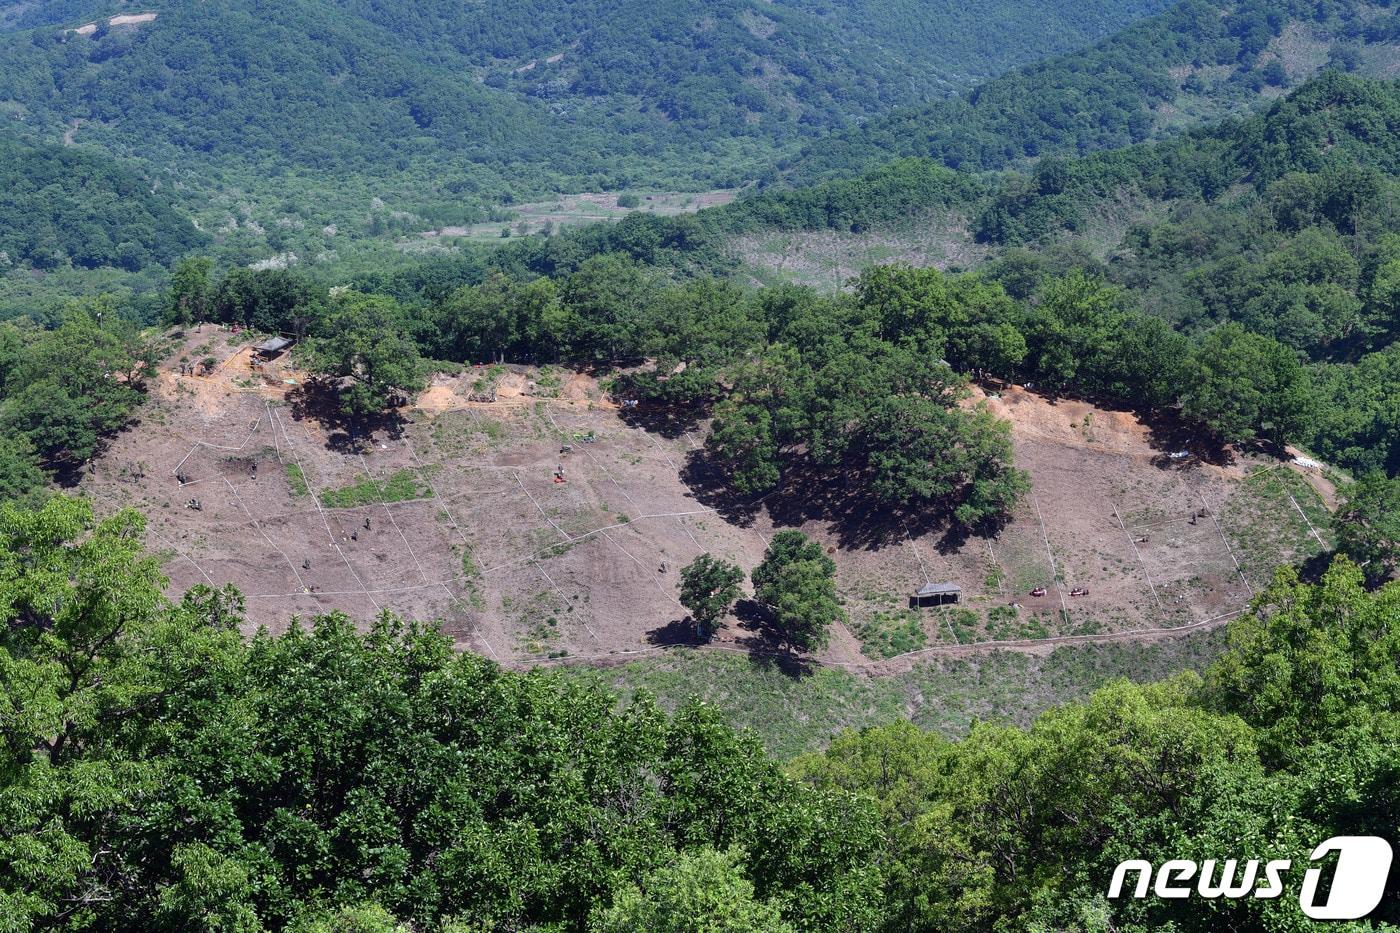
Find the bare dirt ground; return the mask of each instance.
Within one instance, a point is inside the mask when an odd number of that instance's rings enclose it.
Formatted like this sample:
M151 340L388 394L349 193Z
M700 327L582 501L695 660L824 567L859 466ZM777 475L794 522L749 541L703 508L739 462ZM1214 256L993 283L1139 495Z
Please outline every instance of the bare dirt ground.
M1015 386L981 402L1012 422L1018 463L1032 474L1034 493L996 537L959 539L942 528L871 512L838 512L799 480L756 504L734 505L705 482L700 428L651 430L627 421L587 375L511 368L492 403L467 400L474 374L437 378L402 421L356 435L312 417L303 398L300 374L285 364L253 369L247 347L227 332L210 326L189 335L177 358L216 361L209 376L162 372L141 423L117 437L81 485L102 507L137 506L149 516L150 546L164 557L172 594L199 583L234 583L246 594L250 624L280 631L293 620L339 609L368 624L381 610L437 622L461 646L510 664L619 660L693 641L678 597L679 569L705 551L753 568L775 529L800 526L833 554L849 618L814 661L881 672L903 669L924 653L962 654L997 647L1034 652L1077 641L1148 640L1221 623L1243 607L1277 560L1306 559L1326 544L1310 517L1324 507L1285 487L1284 498L1260 499L1248 478L1275 463L1174 461L1165 455L1181 441L1166 428L1077 401L1053 402ZM776 650L751 605L743 603L713 641L714 649L766 654ZM893 616L911 620L919 635L895 659L867 652L857 634ZM909 594L923 582L947 580L964 587L960 607L907 611ZM348 505L327 493L394 478L401 501Z
M106 22L108 27L136 26L154 21L160 15L154 11L134 14L120 14L110 17ZM99 26L100 21L87 23L67 31L84 36L95 34Z

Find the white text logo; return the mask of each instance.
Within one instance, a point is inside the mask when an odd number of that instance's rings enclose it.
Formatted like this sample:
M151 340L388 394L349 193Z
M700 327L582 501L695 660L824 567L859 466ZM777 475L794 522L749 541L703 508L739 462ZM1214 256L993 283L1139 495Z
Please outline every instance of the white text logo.
M1109 898L1121 897L1130 872L1136 873L1131 897L1146 898L1150 890L1158 898L1179 899L1196 895L1206 899L1255 897L1261 899L1277 898L1283 891L1282 876L1292 868L1291 860L1247 860L1242 865L1238 859L1196 861L1185 859L1168 860L1155 869L1148 861L1135 859L1125 861L1116 866L1108 893ZM1305 872L1298 900L1303 913L1312 919L1351 920L1364 918L1379 904L1385 888L1393 856L1390 844L1383 838L1368 836L1339 836L1328 839L1313 850L1309 859L1314 863L1333 852L1339 853L1325 903L1315 903L1324 868L1310 866Z

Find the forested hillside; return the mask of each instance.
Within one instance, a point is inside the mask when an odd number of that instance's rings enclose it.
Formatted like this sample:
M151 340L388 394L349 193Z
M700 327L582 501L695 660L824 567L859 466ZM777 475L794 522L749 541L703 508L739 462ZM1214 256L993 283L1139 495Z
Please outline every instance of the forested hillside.
M1400 584L1367 593L1357 567L1340 558L1317 586L1286 569L1233 631L1230 651L1206 672L1147 687L1118 682L1080 703L1044 714L1029 730L987 723L955 742L901 724L840 737L829 751L782 767L701 703L664 715L647 696L629 702L554 674L507 672L481 657L454 655L447 639L387 617L362 635L341 615L322 616L281 636L238 637L244 599L234 588L197 587L174 604L163 596L154 560L140 555L143 517L127 510L97 521L84 502L55 497L39 511L0 508L0 670L6 703L0 757L0 913L14 929L133 931L198 929L340 931L525 929L819 931L1058 929L1269 929L1302 922L1296 894L1303 870L1287 873L1282 899L1104 899L1114 865L1124 858L1289 858L1302 867L1311 848L1331 836L1393 832L1395 744L1400 703L1394 675ZM1398 920L1394 884L1372 920Z
M169 0L148 7L106 7L88 2L10 8L13 30L1 34L0 104L15 132L31 139L84 143L136 161L228 248L229 261L247 263L285 254L335 263L347 238L509 219L510 205L563 191L739 187L766 173L769 184L847 179L906 154L973 171L1019 164L1044 154L1115 148L1250 109L1282 94L1323 67L1383 73L1396 59L1393 10L1358 0L1245 0L1229 5L1189 0L1082 51L1039 62L1163 7L1157 2L1088 5L989 3L970 11L893 0L854 7L733 0L723 5L608 3L362 4L325 0L207 5ZM1024 61L1037 63L974 87L976 81Z
M1126 29L1090 49L1028 67L986 83L962 97L895 112L811 146L793 160L782 163L770 180L794 185L855 173L896 156L929 157L953 167L979 171L1013 165L1047 154L1070 155L1121 147L1258 107L1325 66L1386 75L1397 58L1395 42L1400 26L1389 4L1346 0L1238 0L1234 3L1187 0L1166 13Z
M1320 400L1308 418L1313 430L1300 436L1325 456L1355 469L1400 470L1400 407L1394 375L1400 325L1392 284L1400 255L1393 231L1400 157L1395 141L1400 130L1400 85L1353 80L1334 72L1304 87L1261 117L1176 141L1072 162L1043 162L1031 177L1008 179L993 195L978 219L978 235L990 244L1014 246L986 270L1015 290L1032 291L1039 277L1074 264L1092 269L1125 288L1146 311L1188 332L1202 333L1229 323L1276 341L1309 362ZM1100 221L1110 213L1122 217L1115 242ZM1078 250L1052 245L1066 239L1079 242Z
M525 194L646 184L694 187L741 184L788 143L906 103L933 98L1020 63L1081 45L1160 6L1161 0L1067 4L1044 0L1034 22L1013 2L984 3L973 16L930 4L885 3L837 13L812 3L642 3L631 0L384 4L311 0L206 4L184 0L164 0L139 9L76 3L12 7L13 24L33 28L1 37L0 101L29 129L52 140L67 131L117 152L167 161L189 185L297 195L301 189L288 172L415 180L386 190L417 189L417 202L498 201Z
M937 235L963 237L989 256L977 273L1001 285L1012 298L1042 307L1066 273L1078 271L1114 287L1113 304L1191 339L1203 339L1220 325L1231 324L1310 364L1312 403L1298 408L1286 436L1351 469L1400 471L1400 404L1394 376L1400 327L1392 280L1396 277L1395 209L1400 161L1400 84L1359 79L1331 69L1259 115L1163 141L1075 159L1044 158L1033 171L981 178L924 160L899 160L861 176L790 190L772 191L692 216L667 219L640 217L571 235L517 244L491 257L429 266L430 274L480 276L489 264L523 275L568 273L589 255L612 251L688 275L731 274L739 267L730 247L735 237L763 230L830 231L849 237L921 223ZM1063 374L1030 335L1037 326L1025 321L1015 325L1030 340L1024 362L967 360L969 368L1101 393L1126 401L1169 401L1186 390L1187 375L1166 364L1149 388L1140 381L1090 375L1084 364L1101 357L1113 327L1083 341ZM1168 345L1157 341L1151 354L1161 361ZM1084 328L1082 319L1064 330L1065 335Z
M134 271L150 264L166 264L209 241L176 209L174 201L165 191L154 190L151 181L97 152L0 140L0 270L13 266L48 269L69 264L89 268L112 266Z

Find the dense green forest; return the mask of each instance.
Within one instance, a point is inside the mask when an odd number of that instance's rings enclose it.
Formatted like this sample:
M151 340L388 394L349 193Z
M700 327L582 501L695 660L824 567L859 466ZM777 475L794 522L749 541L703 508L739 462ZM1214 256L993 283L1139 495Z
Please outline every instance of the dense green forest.
M1392 233L1397 173L1396 129L1400 127L1400 87L1342 77L1334 71L1299 90L1261 117L1166 144L1131 149L1074 162L1046 161L1032 175L1003 181L978 216L978 235L991 244L1018 246L988 266L987 273L1017 292L1033 289L1037 278L1068 264L1090 267L1133 293L1144 310L1191 333L1231 323L1281 343L1309 363L1323 403L1312 415L1315 427L1310 441L1319 452L1355 469L1400 469L1394 371L1400 325L1390 287L1398 247ZM1120 242L1095 255L1052 247L1052 241L1076 238L1107 205L1126 206L1130 218Z
M1007 252L987 270L990 275L1023 290L1064 263L1088 265L1133 292L1145 310L1190 332L1232 323L1280 342L1312 365L1313 376L1327 402L1318 411L1313 443L1320 452L1355 468L1400 468L1394 372L1400 323L1391 289L1398 247L1393 235L1397 171L1396 130L1400 125L1400 91L1396 85L1362 82L1333 73L1301 89L1261 118L1166 145L1130 150L1072 163L1044 162L1033 175L1004 182L980 216L978 233L989 242L1024 247ZM1127 205L1136 217L1119 242L1099 256L1067 255L1045 247L1056 238L1075 237L1106 204Z
M775 165L768 182L848 178L905 154L979 172L1044 155L1114 148L1258 106L1326 66L1381 73L1391 65L1394 14L1386 7L1352 0L1300 3L1254 0L1222 6L1189 0L1083 51L1070 51L1164 4L993 3L971 11L889 0L850 8L803 2L760 5L744 0L719 5L610 3L361 4L320 1L204 5L181 1L152 5L156 20L108 27L99 16L146 11L81 2L9 8L15 30L1 33L0 104L14 133L39 141L75 140L131 160L214 236L231 263L285 255L336 264L349 240L509 218L510 205L567 191L742 186ZM977 80L1062 50L1071 54L986 81L964 94ZM82 22L98 23L89 35L70 31ZM805 154L792 147L820 137ZM923 109L889 108L926 101Z
M162 340L123 315L115 302L100 298L68 306L53 327L25 318L0 323L0 430L5 438L0 444L0 500L33 501L44 496L48 472L66 478L98 452L107 438L130 422L144 400L145 386L163 355Z
M113 267L135 271L152 264L166 265L208 241L176 207L174 199L164 192L152 190L150 181L94 151L24 144L0 139L0 270L16 267L43 270L69 265L86 268Z
M174 604L165 597L154 559L141 555L143 518L127 510L97 521L82 501L54 497L40 510L0 509L0 685L0 915L11 930L392 930L400 920L424 929L748 930L1259 929L1300 922L1293 872L1282 900L1105 900L1113 865L1123 858L1290 858L1302 866L1311 847L1333 835L1390 833L1397 821L1393 791L1400 709L1394 676L1400 584L1367 593L1355 566L1340 558L1318 585L1285 570L1232 630L1230 650L1206 672L1148 686L1116 683L1081 703L1046 713L1028 730L983 723L955 742L900 724L839 737L829 751L780 766L701 703L665 715L644 695L622 705L606 691L552 673L509 673L478 657L454 654L445 638L385 616L367 635L333 614L278 636L239 637L243 598L233 589L195 588ZM1399 921L1393 884L1373 921Z
M978 171L1013 165L1044 155L1074 155L1126 146L1258 106L1325 65L1387 73L1398 25L1389 4L1342 0L1239 0L1235 3L1188 0L1165 13L1126 29L1090 49L1031 66L982 84L966 95L892 113L826 139L779 165L769 180L797 184L856 173L897 156L929 157L953 167Z
M1076 4L1042 0L1032 21L1016 2L983 3L975 16L953 9L894 2L864 4L859 11L806 2L643 3L630 0L383 4L310 0L208 4L168 0L128 10L95 3L46 4L16 9L13 23L30 29L0 35L0 104L31 132L55 141L64 131L120 154L141 157L192 190L236 192L327 220L325 194L337 195L344 225L354 195L361 215L374 195L395 195L396 206L456 223L488 205L553 192L658 185L690 188L742 184L787 145L898 105L938 97L1019 64L1078 47L1162 6L1162 0ZM107 26L105 15L158 12L154 21ZM87 35L71 31L87 20L97 24Z

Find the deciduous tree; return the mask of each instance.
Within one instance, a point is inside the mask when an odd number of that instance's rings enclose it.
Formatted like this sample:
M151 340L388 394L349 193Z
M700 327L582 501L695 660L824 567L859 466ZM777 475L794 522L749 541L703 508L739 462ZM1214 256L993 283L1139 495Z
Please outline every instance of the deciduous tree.
M682 854L676 862L653 871L638 883L632 882L619 888L609 907L596 913L590 926L597 933L777 933L792 933L793 928L783 920L779 911L756 897L753 885L742 873L742 852L705 849Z
M843 614L835 587L835 563L818 544L799 531L786 530L773 535L762 561L752 573L756 598L768 608L779 633L790 648L812 650L826 645L828 625L841 619Z
M1342 503L1332 519L1339 551L1352 559L1363 571L1370 582L1379 583L1391 577L1400 567L1400 478L1390 478L1378 472L1368 474L1358 481L1340 489Z
M318 328L319 336L307 342L305 351L313 372L336 382L343 408L347 413L360 415L383 411L392 406L401 395L413 395L423 387L425 367L416 345L404 332L401 310L391 298L347 292L336 297L324 323Z
M734 564L704 552L681 570L680 602L692 613L699 636L703 637L710 633L715 625L729 610L741 593L740 585L744 577L742 569Z

